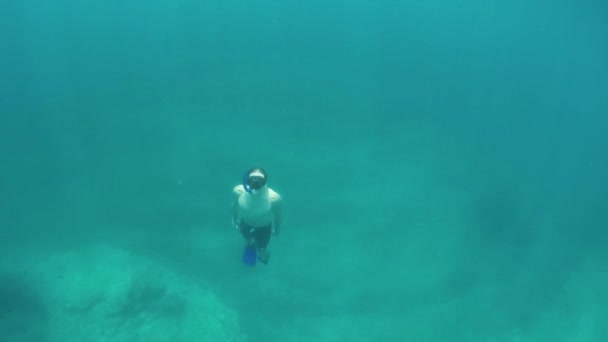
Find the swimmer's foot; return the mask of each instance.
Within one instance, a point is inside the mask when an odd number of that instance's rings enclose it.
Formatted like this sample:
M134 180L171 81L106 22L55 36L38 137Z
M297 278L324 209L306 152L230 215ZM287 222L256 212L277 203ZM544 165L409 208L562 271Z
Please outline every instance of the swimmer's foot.
M259 251L259 255L258 258L262 263L267 264L269 260L270 256L270 253L266 250L261 250L263 251Z

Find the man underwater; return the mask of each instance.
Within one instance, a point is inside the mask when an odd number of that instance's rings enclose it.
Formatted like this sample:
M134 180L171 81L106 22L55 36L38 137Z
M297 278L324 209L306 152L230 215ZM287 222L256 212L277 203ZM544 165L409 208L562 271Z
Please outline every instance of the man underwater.
M267 186L267 174L265 170L255 166L244 175L242 184L237 185L233 188L232 221L233 226L238 229L247 242L247 247L251 248L255 251L260 262L267 264L270 256L267 248L271 238L275 239L279 236L282 220L282 199L279 194Z

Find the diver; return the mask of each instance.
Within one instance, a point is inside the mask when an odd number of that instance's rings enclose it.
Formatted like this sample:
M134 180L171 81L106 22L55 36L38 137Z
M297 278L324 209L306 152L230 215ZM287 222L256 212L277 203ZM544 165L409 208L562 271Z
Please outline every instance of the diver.
M281 196L267 185L267 174L265 170L258 167L254 167L244 174L242 183L233 188L232 218L233 226L238 229L247 242L244 258L244 262L251 264L255 264L256 257L262 263L267 264L271 253L266 249L271 239L276 239L280 234L282 219L282 200ZM247 258L248 250L253 253L253 257ZM249 261L245 261L246 257Z

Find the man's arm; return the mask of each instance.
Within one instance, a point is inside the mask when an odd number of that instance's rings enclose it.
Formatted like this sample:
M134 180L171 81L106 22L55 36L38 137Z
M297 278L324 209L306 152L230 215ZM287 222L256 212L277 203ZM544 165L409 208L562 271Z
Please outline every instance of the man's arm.
M242 185L238 185L233 188L232 210L232 224L233 226L238 228L239 210L239 200L240 196L243 192L243 190Z
M280 233L280 230L282 222L282 200L281 196L277 194L275 199L272 202L272 208L274 217L273 234L274 237L278 237Z

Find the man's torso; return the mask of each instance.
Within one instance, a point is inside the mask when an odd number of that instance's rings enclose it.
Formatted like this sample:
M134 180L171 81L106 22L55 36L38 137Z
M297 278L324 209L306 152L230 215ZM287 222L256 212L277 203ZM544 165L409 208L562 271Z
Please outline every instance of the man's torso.
M238 202L239 206L239 219L251 226L256 227L260 227L272 225L274 217L272 205L273 203L279 196L276 192L269 188L267 188L265 192L256 194L248 194L240 185L240 189L236 188L235 189L239 194Z

